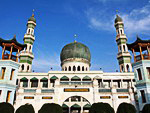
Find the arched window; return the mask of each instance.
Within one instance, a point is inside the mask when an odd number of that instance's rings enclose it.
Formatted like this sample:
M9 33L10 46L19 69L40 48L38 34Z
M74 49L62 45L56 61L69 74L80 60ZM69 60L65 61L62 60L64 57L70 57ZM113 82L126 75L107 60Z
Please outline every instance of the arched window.
M27 67L27 71L29 71L29 64Z
M69 71L71 71L71 67L69 65Z
M124 44L123 47L124 51L126 51L125 46Z
M22 68L23 71L24 69L24 65L23 63L21 68Z
M127 72L131 72L130 71L128 63L126 66Z
M31 51L31 45L29 48L29 51Z
M80 71L80 66L78 66L77 70Z
M121 44L119 47L120 53L121 51Z
M73 67L73 71L76 71L76 67L74 65Z
M28 31L28 35L30 32L30 28Z
M67 67L65 67L65 71L67 71Z
M82 68L82 71L84 71L84 65Z
M88 71L87 67L86 66L86 71Z
M121 34L123 34L122 30L120 30Z

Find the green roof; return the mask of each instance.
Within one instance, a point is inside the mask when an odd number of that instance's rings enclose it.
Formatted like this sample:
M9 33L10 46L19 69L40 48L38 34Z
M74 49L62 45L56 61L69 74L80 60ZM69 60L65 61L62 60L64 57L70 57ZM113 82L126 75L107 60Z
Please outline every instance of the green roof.
M45 78L40 79L44 81L47 80L48 80L48 79L44 77Z
M53 75L50 79L55 80L59 78L55 76L54 77Z
M36 19L34 18L34 14L32 14L32 15L28 20L28 21L32 21L36 23Z
M63 104L62 106L63 108L67 108L69 107L65 104Z
M73 43L68 44L65 46L63 48L61 52L60 58L61 60L61 62L65 60L65 59L72 58L80 58L88 60L90 63L91 57L91 56L89 48L85 45L81 43L77 42L73 42Z
M70 79L66 76L64 76L60 79L63 80L68 80Z
M22 80L29 80L25 77L24 77L22 78L20 79Z
M35 77L34 77L30 80L39 80Z
M82 107L77 104L75 104L70 107L76 108L80 108Z
M88 76L83 77L83 80L89 80L90 78L90 80L92 79Z
M90 108L92 106L89 104L87 104L82 107L84 108Z
M120 22L122 22L123 21L121 17L118 15L116 15L115 23Z
M81 79L77 76L75 76L70 79L72 80L76 80Z

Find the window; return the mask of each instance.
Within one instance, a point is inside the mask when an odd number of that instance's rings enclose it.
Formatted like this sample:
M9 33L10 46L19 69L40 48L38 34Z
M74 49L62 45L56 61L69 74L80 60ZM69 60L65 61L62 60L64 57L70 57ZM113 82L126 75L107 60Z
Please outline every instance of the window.
M22 70L24 70L24 64L22 64Z
M124 66L121 66L121 72L124 72Z
M122 30L120 30L121 34L123 34Z
M31 85L31 87L38 87L38 80L32 80Z
M139 80L142 80L142 74L140 68L138 69L137 70Z
M123 45L124 53L126 51L125 46L126 45Z
M2 93L2 90L0 90L0 97Z
M73 67L73 71L76 71L76 67L74 65Z
M5 72L6 68L4 67L2 67L2 77L0 78L4 79Z
M67 67L65 67L65 71L67 71Z
M147 73L148 79L150 79L150 67L146 67L147 71L148 75Z
M29 64L27 67L27 71L29 71Z
M28 35L30 32L30 28L28 31Z
M128 63L126 66L127 72L130 72Z
M13 78L15 69L12 69L10 79L11 81Z
M29 51L31 51L31 45L29 48Z
M84 71L84 65L82 68L82 71Z
M47 81L43 81L43 86L41 87L46 88L48 87L48 82Z
M24 81L23 82L23 87L28 87L28 80Z
M145 93L144 90L139 91L141 92L142 102L142 103L146 103Z
M69 71L71 71L71 67L69 65Z
M78 66L77 70L80 71L80 66Z
M8 91L7 94L6 103L10 102L10 99L11 91Z

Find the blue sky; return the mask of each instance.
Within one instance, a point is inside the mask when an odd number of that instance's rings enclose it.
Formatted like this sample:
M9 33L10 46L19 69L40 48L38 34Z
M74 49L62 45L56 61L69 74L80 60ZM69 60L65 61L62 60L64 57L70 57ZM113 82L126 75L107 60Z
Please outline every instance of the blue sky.
M26 31L26 24L28 19L32 14L32 9L35 9L35 17L37 21L37 25L35 31L35 39L33 51L35 58L33 61L33 69L37 72L48 72L52 66L54 70L60 70L60 53L62 48L67 44L74 41L74 34L78 34L77 41L82 43L88 46L90 50L92 57L91 66L91 70L99 70L99 68L106 72L110 72L115 71L119 69L117 58L117 46L115 40L116 34L114 26L114 19L116 14L116 10L119 10L119 15L123 18L125 26L125 32L128 38L128 42L130 43L136 40L137 33L142 39L150 39L150 0L0 0L0 37L7 39L11 39L16 33L17 39L19 42L23 43L23 37Z

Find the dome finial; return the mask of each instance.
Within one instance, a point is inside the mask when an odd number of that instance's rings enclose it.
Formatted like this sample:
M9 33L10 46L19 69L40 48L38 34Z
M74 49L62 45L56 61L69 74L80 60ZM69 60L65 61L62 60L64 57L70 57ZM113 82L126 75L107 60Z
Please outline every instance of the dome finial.
M33 8L32 13L33 18L34 16L34 12L35 10Z
M76 40L77 36L78 35L74 34L74 42L78 42Z
M117 9L116 12L116 16L118 16L119 11Z

